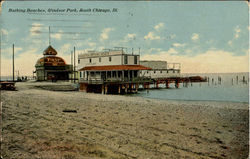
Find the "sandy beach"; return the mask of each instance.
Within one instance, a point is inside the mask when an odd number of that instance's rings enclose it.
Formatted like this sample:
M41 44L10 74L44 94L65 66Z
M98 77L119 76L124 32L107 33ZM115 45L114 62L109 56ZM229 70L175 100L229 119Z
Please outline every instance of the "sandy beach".
M52 159L87 159L91 158L96 159L102 158L111 159L129 159L133 158L144 159L197 159L244 159L248 158L249 142L249 116L248 103L185 101L167 101L117 95L106 95L87 93L75 91L55 91L43 89L42 85L53 85L50 83L22 82L24 83L16 83L18 91L1 91L1 97L2 107L1 114L2 120L1 125L2 131L1 156L5 159L15 158L22 159L33 159L37 158ZM73 110L78 112L62 112L66 110Z

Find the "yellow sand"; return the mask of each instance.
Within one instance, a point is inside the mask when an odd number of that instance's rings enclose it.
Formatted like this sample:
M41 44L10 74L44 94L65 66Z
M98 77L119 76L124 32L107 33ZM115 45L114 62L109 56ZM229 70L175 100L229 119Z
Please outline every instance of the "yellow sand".
M114 95L89 94L81 92L62 92L39 89L33 86L45 83L17 83L17 87L18 91L1 91L2 111L2 135L1 154L4 159L14 158L23 159L33 158L59 159L63 158L68 159L111 158L128 159L132 158L145 159L177 159L182 158L191 159L195 158L214 159L228 159L232 158L237 159L244 159L248 157L248 128L249 122L248 117L248 104L244 103L214 102L163 101L133 97ZM66 113L62 111L65 110L76 110L78 113Z

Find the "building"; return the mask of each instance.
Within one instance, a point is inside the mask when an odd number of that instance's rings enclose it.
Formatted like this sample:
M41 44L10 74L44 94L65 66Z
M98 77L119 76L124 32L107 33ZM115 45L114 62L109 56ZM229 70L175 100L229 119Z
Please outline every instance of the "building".
M140 84L150 79L147 79L140 77L140 70L150 70L151 68L140 65L139 66L140 56L132 53L132 54L125 53L123 49L115 49L113 50L106 50L102 52L93 52L93 51L86 53L78 55L78 67L80 78L79 82L81 91L91 92L108 93L122 93L137 92Z
M142 76L149 77L153 79L158 78L176 77L180 77L180 73L181 67L180 63L167 63L167 61L140 61L140 64L146 67L153 68L149 70L143 70L140 72L140 76Z
M35 64L36 69L35 74L36 72L36 77L37 81L50 81L65 80L69 80L69 76L72 72L72 65L67 65L64 59L55 55L57 55L57 52L50 44L47 49L45 49L43 53L44 57L41 58L37 60L36 65Z

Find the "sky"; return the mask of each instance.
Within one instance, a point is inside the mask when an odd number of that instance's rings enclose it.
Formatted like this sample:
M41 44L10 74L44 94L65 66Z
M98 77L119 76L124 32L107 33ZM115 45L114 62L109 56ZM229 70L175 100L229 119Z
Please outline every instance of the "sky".
M75 45L77 55L92 50L101 51L106 48L121 47L126 47L128 53L131 53L133 48L135 54L140 49L141 60L161 60L170 63L181 63L181 73L217 73L240 72L249 72L249 7L247 3L243 1L216 2L208 1L199 2L193 1L157 1L153 2L145 1L126 1L111 2L79 1L72 2L62 1L56 1L50 2L42 1L34 2L30 1L26 2L22 1L9 1L2 3L0 15L1 41L1 76L12 75L12 45L15 44L15 72L19 71L19 75L31 75L35 68L36 61L43 56L42 54L49 44L49 25L50 27L51 44L57 51L59 56L65 59L67 63L70 63L70 55ZM27 11L32 9L32 13Z

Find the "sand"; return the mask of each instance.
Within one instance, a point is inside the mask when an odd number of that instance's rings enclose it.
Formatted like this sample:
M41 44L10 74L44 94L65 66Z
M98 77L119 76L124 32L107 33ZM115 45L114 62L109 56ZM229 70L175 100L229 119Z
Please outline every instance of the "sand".
M41 87L54 84L44 83L27 82L16 84L18 91L1 91L2 111L1 115L2 119L1 125L2 129L1 155L5 158L32 159L38 158L51 159L87 159L91 158L96 159L102 158L111 159L128 159L132 158L145 159L176 159L180 158L191 159L195 158L212 159L244 159L248 158L249 140L248 136L249 132L249 112L247 103L187 101L169 101L148 99L137 97L131 97L119 95L106 95L87 93L75 91L56 91L46 90ZM73 110L78 112L62 112L65 110Z

